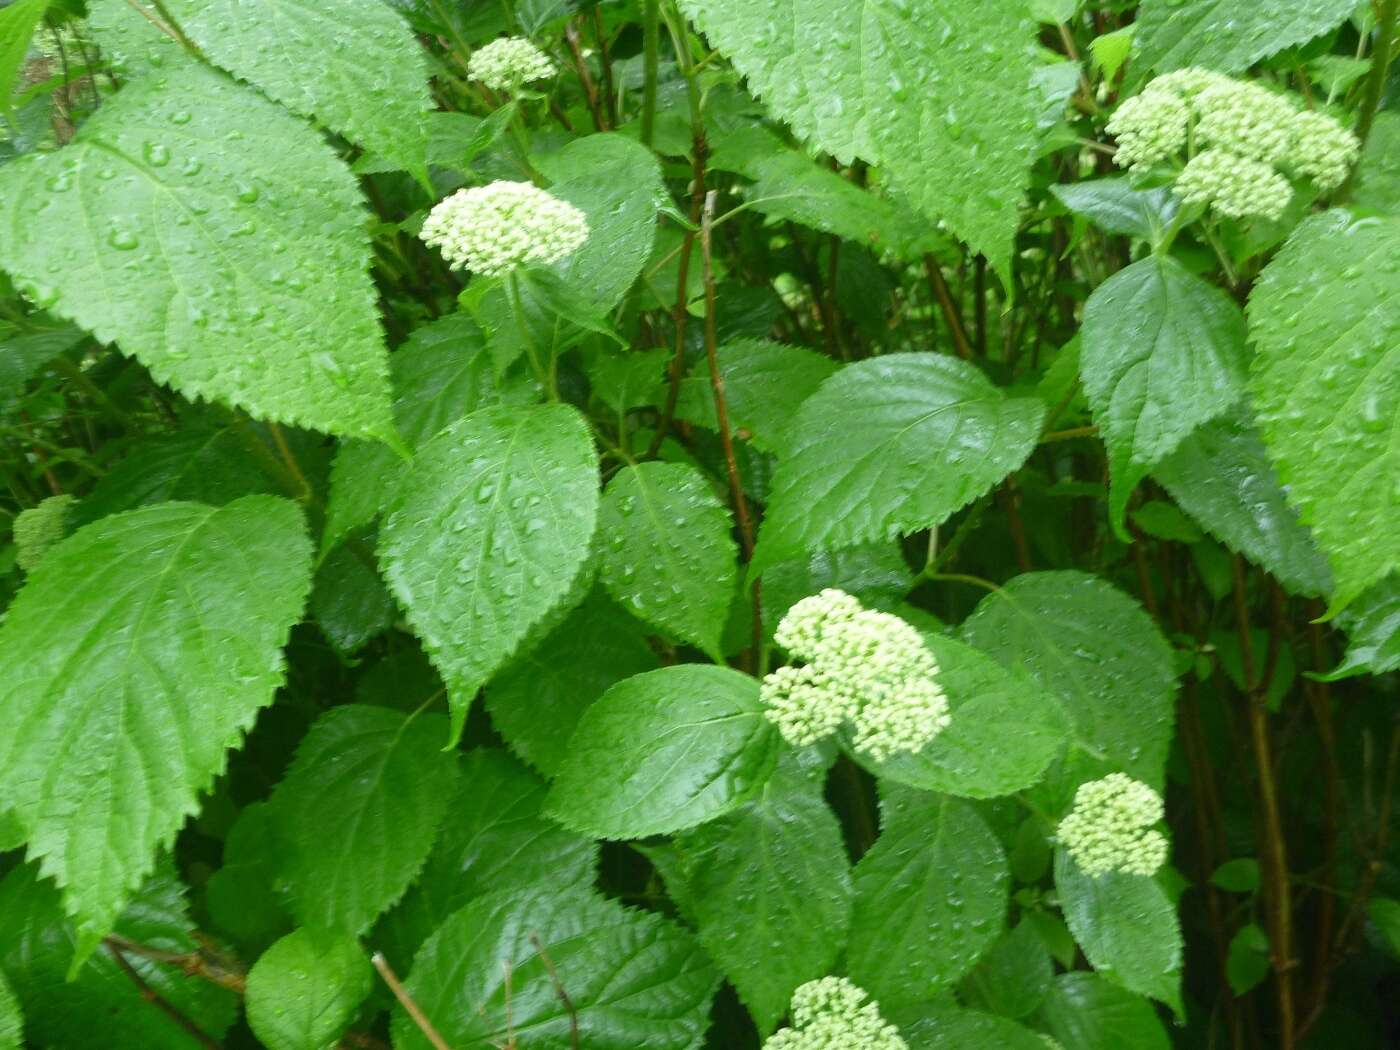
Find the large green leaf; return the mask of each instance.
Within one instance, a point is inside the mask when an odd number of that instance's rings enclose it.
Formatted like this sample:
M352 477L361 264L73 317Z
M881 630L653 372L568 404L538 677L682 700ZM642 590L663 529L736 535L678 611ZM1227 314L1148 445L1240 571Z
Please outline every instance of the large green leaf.
M453 1050L494 1050L515 1036L535 1050L614 1050L623 1047L644 1047L648 1050L690 1050L699 1044L708 1024L709 1004L719 978L692 935L660 916L627 908L584 889L540 886L529 890L492 893L453 915L424 946L415 959L407 984L408 992ZM392 1028L395 1050L431 1050L428 1041L402 1010L396 1010ZM577 1021L578 1041L571 1041L570 1013L561 1000L562 989Z
M1071 570L1020 575L983 600L962 627L962 637L1009 669L1026 671L1059 697L1075 726L1075 745L1108 766L1160 787L1173 727L1174 670L1171 650L1150 618L1132 599L1101 579Z
M594 593L529 653L513 661L495 677L486 689L485 702L493 723L513 750L546 776L553 776L566 757L570 738L585 710L615 683L658 667L659 659L646 642L641 626L599 591Z
M911 1050L1003 1050L1045 1050L1047 1044L1039 1034L1014 1021L993 1014L937 1003L892 1011L891 1016Z
M1306 42L1342 23L1358 6L1351 0L1251 0L1247 4L1234 0L1143 0L1138 13L1135 32L1135 62L1160 73L1193 65L1236 73L1279 51Z
M1042 1018L1053 1036L1068 1050L1122 1050L1128 1046L1136 1050L1170 1050L1171 1043L1162 1024L1150 1002L1103 978L1087 972L1070 972L1057 976L1042 1012Z
M1094 970L1132 992L1160 999L1181 1014L1180 989L1183 941L1174 906L1157 880L1146 876L1111 873L1092 878L1081 871L1065 850L1056 850L1055 883L1066 922Z
M991 657L964 643L942 635L927 635L924 641L939 665L938 681L949 701L950 724L919 752L896 755L872 766L879 776L916 787L979 799L1008 794L1033 785L1063 749L1069 737L1070 723L1058 699L1046 686L1026 674L1002 667ZM1013 738L1015 747L1005 746Z
M1385 674L1400 667L1400 577L1391 576L1369 588L1338 617L1338 623L1348 635L1348 646L1342 662L1326 676L1330 681L1360 674Z
M26 155L0 170L0 264L38 304L73 321L142 361L157 379L188 395L234 404L259 417L336 433L381 436L390 431L387 363L367 269L370 255L364 208L351 175L315 132L258 94L198 65L186 65L128 85L88 120L68 146L56 152Z
M12 107L12 97L17 78L35 29L46 10L49 0L15 0L15 2L0 10L0 114L8 114Z
M820 782L786 766L767 783L758 799L677 839L686 864L686 899L691 900L702 943L728 977L764 1034L771 1032L786 1012L793 991L801 984L829 974L844 946L851 916L852 882L840 825L823 797Z
M728 513L705 476L690 465L650 462L624 467L609 483L600 508L599 578L614 598L639 618L699 648L717 660L722 660L721 635L737 581L737 550Z
M476 692L568 591L589 552L598 506L598 461L586 423L573 407L556 404L529 408L486 408L471 414L422 447L396 493L380 533L381 564L386 578L448 687L456 733Z
M21 1007L3 971L0 969L0 1050L23 1050L23 1020Z
M550 192L582 209L589 219L590 233L585 245L556 265L556 273L593 308L601 313L612 309L623 297L651 255L658 209L669 199L655 154L635 141L618 134L597 134L574 140L556 154L538 159L538 166L552 181Z
M380 927L380 934L388 934L396 953L406 962L427 937L459 908L489 892L523 889L536 885L585 886L593 882L598 850L595 843L544 818L540 811L547 789L546 784L503 750L477 748L462 759L458 791L447 807L447 813L428 859L412 890Z
M1008 399L971 364L931 353L902 353L865 360L842 369L802 403L786 435L761 532L755 570L818 549L839 548L874 539L886 539L936 525L1020 467L1036 444L1045 407L1033 398Z
M756 679L724 667L688 664L665 667L627 679L612 687L582 716L545 806L548 814L567 826L600 838L625 839L672 832L700 824L728 812L756 793L773 772L779 749L777 730L764 714Z
M56 323L50 326L22 329L7 322L0 322L0 412L9 411L23 392L24 384L45 365L83 340L85 336L82 330L68 324Z
M1115 529L1127 540L1124 512L1133 489L1155 464L1171 453L1195 428L1231 408L1242 397L1246 375L1245 321L1241 312L1223 291L1211 286L1170 257L1153 255L1121 270L1095 289L1085 305L1080 364L1085 393L1108 449L1111 476L1110 519Z
M847 163L856 156L886 169L909 199L932 218L939 219L1009 278L1011 247L1036 137L1037 100L1030 79L1037 62L1034 22L1023 5L995 0L953 0L935 7L873 0L682 0L681 7L747 79L751 89L804 140Z
M1400 112L1382 111L1377 114L1358 166L1350 201L1357 208L1395 214L1400 212Z
M388 359L394 396L393 416L400 435L412 447L417 448L475 409L499 403L524 403L538 398L538 383L518 379L514 373L498 376L481 330L468 313L456 311L416 329ZM333 462L322 549L326 553L349 533L377 517L407 467L395 451L381 442L354 440L341 445Z
M249 1027L268 1050L330 1050L335 1047L358 1007L373 988L373 972L368 959L353 937L299 929L282 938L258 958L246 978L246 1010Z
M759 339L739 339L718 348L717 361L725 386L726 404L732 428L761 448L772 451L779 447L781 435L802 402L840 367L834 360L812 350ZM713 390L707 364L702 363L694 374L683 381L677 404L677 417L711 429L717 429Z
M1336 584L1331 607L1338 610L1400 565L1400 421L1400 241L1400 218L1355 218L1342 208L1305 220L1262 273L1250 297L1249 328L1257 349L1252 380L1257 418L1289 494L1331 561Z
M1023 918L1018 925L1004 934L984 955L961 987L962 1001L1006 1017L1020 1018L1034 1013L1049 993L1054 973L1052 958L1035 926Z
M405 891L426 860L456 784L456 765L452 754L441 749L447 727L441 715L407 715L387 708L352 705L334 708L320 717L303 738L289 771L274 792L270 804L275 833L284 850L279 867L290 894L290 910L301 926L358 936Z
M1273 574L1293 592L1309 595L1325 595L1331 588L1330 573L1307 528L1300 523L1283 490L1257 430L1244 421L1224 417L1204 425L1187 437L1176 451L1155 467L1152 472L1182 508L1213 536Z
M130 894L152 870L157 850L169 845L261 708L269 703L283 676L282 646L301 613L310 583L310 553L300 513L293 503L254 495L218 509L191 503L167 503L109 517L77 531L49 552L8 610L0 635L0 709L8 729L0 743L0 794L27 834L30 855L63 888L66 907L81 927L83 955L109 930Z
M888 1007L929 1000L938 989L964 976L1005 927L1009 874L1005 854L991 829L967 802L891 785L883 797L881 835L855 868L855 906L847 961L850 978Z
M26 1046L56 1050L91 1050L95 1047L136 1048L143 1050L201 1050L204 1046L150 1004L105 948L92 956L70 976L69 967L83 939L65 915L58 891L31 863L15 866L0 883L0 966L24 1012ZM115 932L126 939L162 951L185 954L199 949L186 911L182 887L171 871L163 870L145 882L116 922ZM236 996L210 983L188 977L175 968L128 952L126 960L155 992L216 1040L222 1038L238 1011Z

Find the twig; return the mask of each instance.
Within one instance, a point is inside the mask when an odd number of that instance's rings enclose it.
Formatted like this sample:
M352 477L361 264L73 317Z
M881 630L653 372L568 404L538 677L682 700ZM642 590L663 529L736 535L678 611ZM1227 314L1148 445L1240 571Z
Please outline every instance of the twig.
M211 1050L223 1050L221 1044L205 1032L190 1018L177 1007L166 999L144 979L126 958L122 950L108 939L105 943L106 948L120 969L135 986L142 998L160 1010L170 1019L201 1045Z
M1095 436L1098 432L1098 427L1094 425L1087 425L1044 433L1039 440L1039 444L1045 444L1085 437Z
M239 995L244 994L246 986L244 975L235 969L228 968L220 964L211 965L209 959L201 951L183 952L173 952L132 941L117 934L110 934L103 940L110 950L138 956L152 961L175 966L186 976L197 977Z
M593 10L595 35L597 43L604 84L603 101L608 115L610 127L616 127L618 123L617 97L610 51L602 15L602 4L597 4Z
M371 960L373 965L405 1011L436 1050L451 1050L448 1044L438 1032L405 988L382 953L375 951Z
M582 53L580 36L576 25L571 21L565 26L565 38L572 56L574 65L585 93L585 100L596 130L600 131L607 130L607 122L600 108L597 88Z
M950 331L958 356L966 360L972 359L972 351L959 312L953 301L950 290L940 268L931 254L926 254L923 261L926 275L935 298L938 302Z
M539 935L532 931L529 938L551 979L557 996L564 1007L570 1019L570 1045L573 1050L578 1050L580 1037L577 1011L559 978L553 963L543 946Z

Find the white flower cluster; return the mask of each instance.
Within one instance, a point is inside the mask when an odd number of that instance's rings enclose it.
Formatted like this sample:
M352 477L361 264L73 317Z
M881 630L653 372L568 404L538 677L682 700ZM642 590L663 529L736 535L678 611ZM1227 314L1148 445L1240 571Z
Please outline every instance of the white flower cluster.
M866 992L845 978L827 977L801 985L794 993L791 1004L792 1027L776 1033L763 1043L763 1050L908 1050L907 1044L896 1028L882 1019L877 1001L871 1000Z
M1356 137L1329 115L1299 111L1290 99L1258 85L1200 69L1184 69L1155 79L1139 94L1120 105L1106 127L1117 139L1116 163L1140 173L1185 152L1191 155L1175 182L1177 194L1184 202L1205 204L1230 217L1256 216L1277 220L1293 196L1287 176L1310 179L1324 192L1342 184L1360 151Z
M1113 773L1099 780L1084 783L1077 789L1073 810L1059 823L1058 836L1082 871L1094 878L1113 871L1141 875L1153 875L1167 859L1168 845L1163 834L1150 828L1164 817L1163 799L1153 788L1121 773Z
M827 737L848 721L854 727L854 747L879 762L894 753L919 751L945 727L949 722L948 702L937 681L938 666L916 629L895 615L865 609L855 597L834 588L796 602L778 625L774 640L804 665L780 668L765 677L760 694L770 718L789 742L802 747Z
M546 79L554 75L556 68L547 55L525 37L507 37L495 40L474 52L468 62L468 74L492 90L512 91L524 84Z
M424 242L439 249L451 266L486 275L498 275L523 264L549 264L570 254L582 246L590 234L586 215L578 208L527 182L496 181L486 186L460 190L439 202L430 212L419 235Z

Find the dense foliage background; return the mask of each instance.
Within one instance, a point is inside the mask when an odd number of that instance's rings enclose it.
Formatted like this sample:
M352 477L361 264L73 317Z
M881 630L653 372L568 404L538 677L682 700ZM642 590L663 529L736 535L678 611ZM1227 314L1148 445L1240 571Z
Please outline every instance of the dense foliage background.
M783 1023L798 985L842 973L873 995L912 1048L1385 1047L1400 1040L1400 896L1395 799L1400 740L1400 93L1395 0L618 0L13 0L0 8L0 512L0 602L0 1047L756 1048ZM764 714L758 678L787 662L772 633L792 603L832 586L914 624L937 661L952 720L925 750L876 763L844 740L793 748ZM1124 172L1107 123L1155 77L1192 65L1235 76L1346 125L1362 148L1337 182L1290 172L1282 211L1266 218L1191 203L1170 163ZM417 234L440 198L501 179L536 184L587 215L588 241L559 261L499 275L452 270ZM1079 785L1123 772L1165 795L1171 860L1155 875L1086 875L1055 835ZM501 36L530 38L555 67L544 80L491 88L470 59Z

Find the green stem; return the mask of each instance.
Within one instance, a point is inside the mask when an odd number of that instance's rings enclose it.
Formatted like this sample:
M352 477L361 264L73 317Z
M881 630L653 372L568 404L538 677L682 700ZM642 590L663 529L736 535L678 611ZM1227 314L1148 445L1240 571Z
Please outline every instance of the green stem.
M641 121L641 142L649 148L653 146L659 59L659 0L645 0L643 13L644 79Z
M1400 0L1373 0L1377 22L1374 48L1372 54L1370 71L1364 86L1355 133L1363 148L1369 138L1379 107L1395 47L1397 16L1400 12ZM1352 190L1356 168L1336 196L1338 201L1344 200Z
M559 396L554 380L553 369L545 370L533 340L525 314L516 271L513 270L507 274L506 283L508 296L525 352L534 373L543 386L551 401L559 401Z

